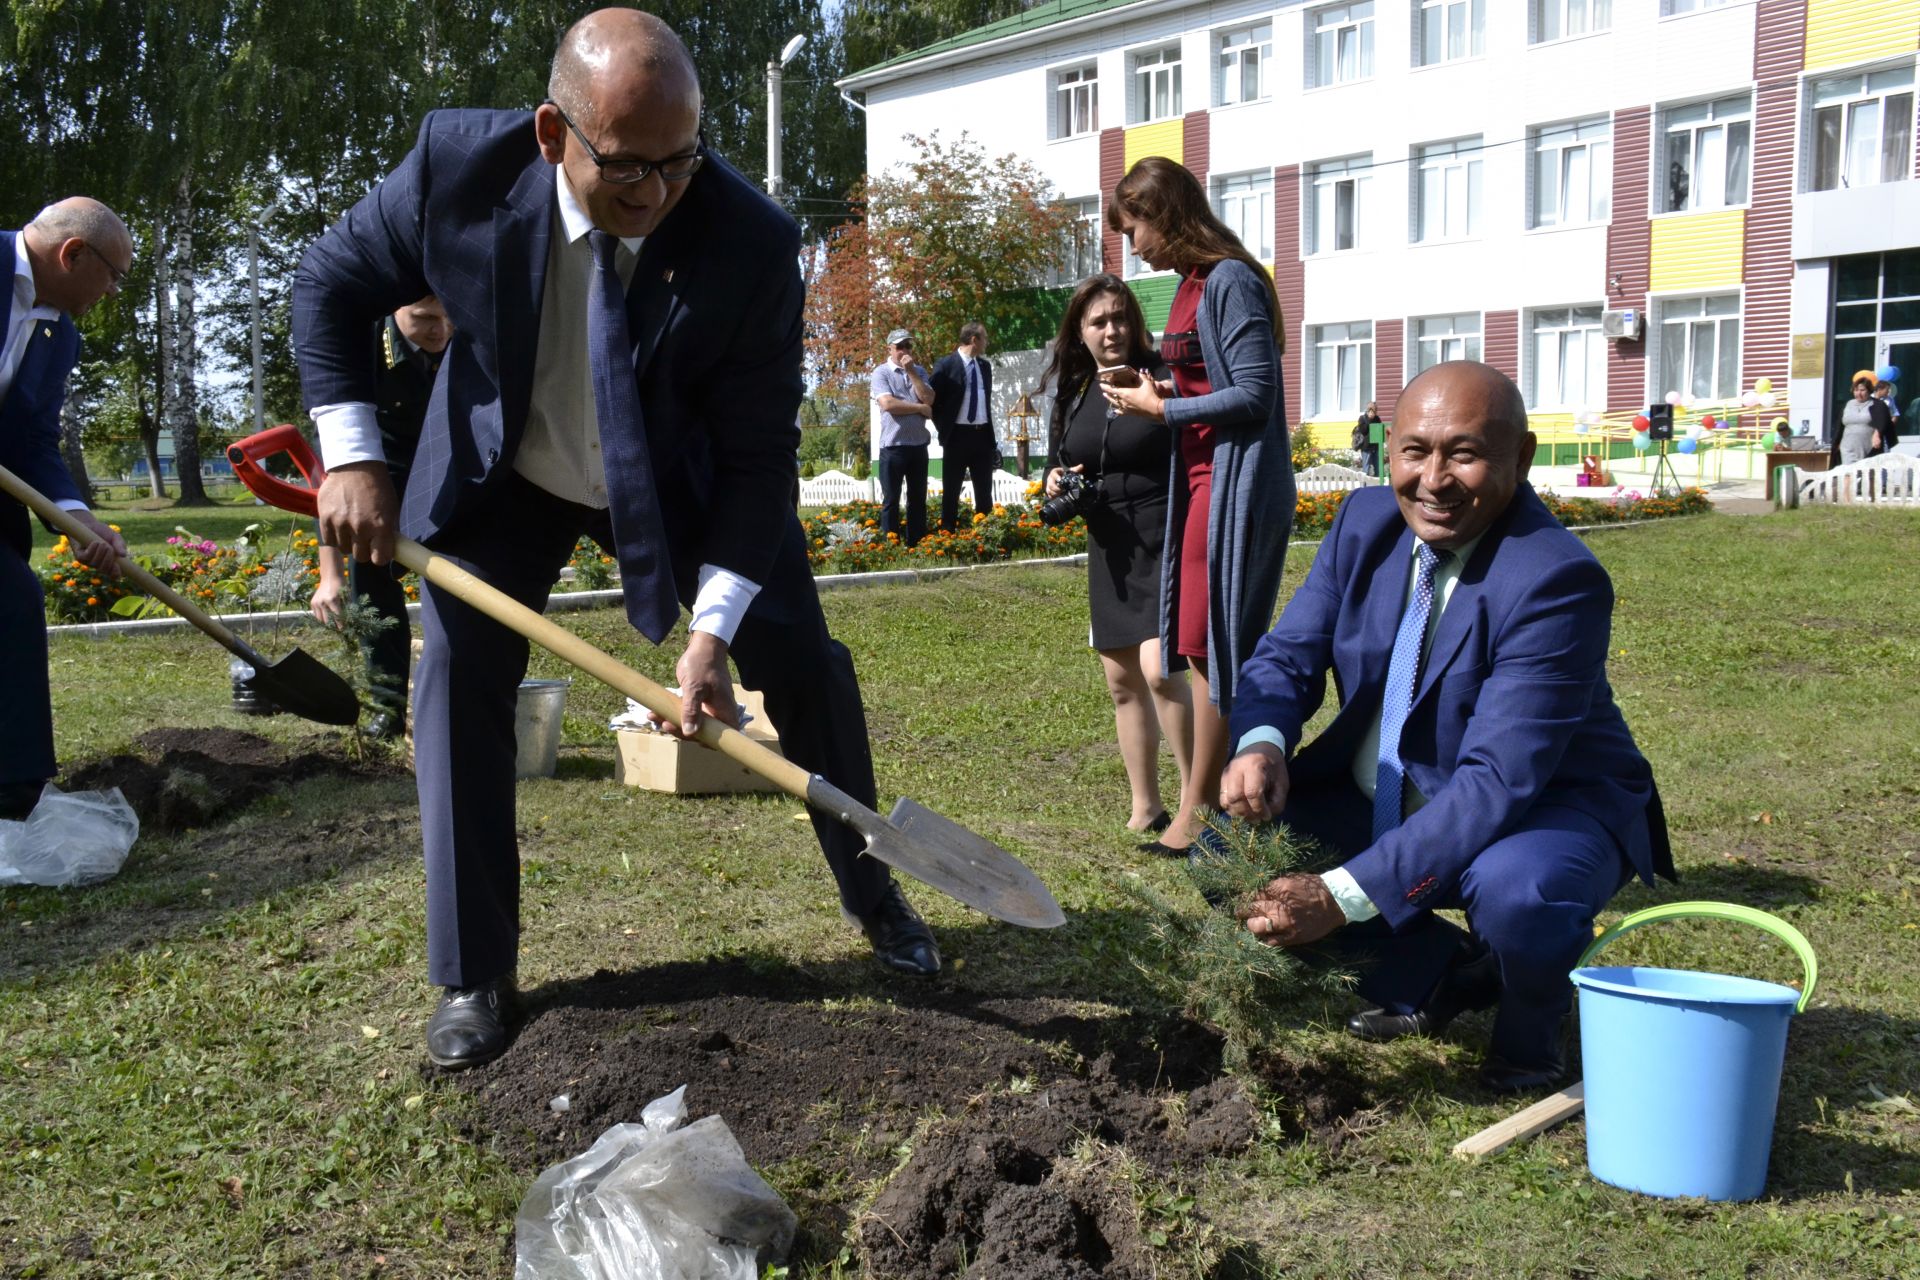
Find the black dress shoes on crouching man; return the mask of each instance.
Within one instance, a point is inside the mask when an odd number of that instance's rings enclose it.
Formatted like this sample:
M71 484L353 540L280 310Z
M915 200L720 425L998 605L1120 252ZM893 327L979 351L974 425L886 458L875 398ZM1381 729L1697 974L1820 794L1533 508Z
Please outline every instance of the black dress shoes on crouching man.
M897 881L890 878L887 887L875 909L857 921L871 944L877 959L891 969L916 976L930 976L938 973L943 962L931 930L907 900Z

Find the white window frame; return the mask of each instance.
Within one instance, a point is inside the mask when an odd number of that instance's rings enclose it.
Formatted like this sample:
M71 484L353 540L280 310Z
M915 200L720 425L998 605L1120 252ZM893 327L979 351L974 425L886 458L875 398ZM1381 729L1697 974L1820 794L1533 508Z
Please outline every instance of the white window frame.
M1350 0L1346 3L1323 6L1308 11L1303 26L1305 37L1305 87L1310 89L1362 82L1373 78L1375 66L1375 0ZM1327 59L1326 69L1320 67L1323 51Z
M1213 104L1224 107L1266 100L1272 96L1273 52L1273 24L1270 20L1257 24L1221 30L1215 34ZM1250 73L1255 82L1253 96L1246 94L1246 80Z
M1610 116L1596 116L1528 128L1528 228L1535 229L1590 225L1609 221L1611 211L1612 175L1611 151L1612 133ZM1584 208L1570 208L1584 194Z
M1412 185L1412 238L1415 243L1429 244L1471 239L1480 236L1484 214L1484 145L1481 136L1423 144L1414 148L1414 181ZM1437 223L1429 227L1430 203L1429 174L1436 176L1440 207ZM1462 212L1458 220L1448 215L1457 204Z
M1811 192L1905 180L1913 176L1915 81L1914 65L1911 58L1893 67L1809 77L1805 86L1806 190ZM1821 131L1822 119L1829 111L1838 128L1838 142L1833 154L1833 180L1823 185ZM1859 130L1865 127L1862 118L1868 106L1874 107L1872 157L1879 163L1856 168ZM1894 136L1902 141L1898 148L1899 168L1889 176L1887 121L1897 116L1904 121L1904 133ZM1823 86L1841 90L1822 102ZM1843 88L1848 80L1856 86L1849 92Z
M1714 400L1730 400L1740 396L1740 366L1743 311L1741 295L1737 293L1666 297L1655 301L1655 312L1659 322L1652 365L1658 381L1653 393L1656 399L1675 389L1685 396ZM1705 367L1700 364L1703 344L1710 344Z
M1528 309L1525 317L1525 394L1529 407L1538 410L1578 409L1605 406L1607 395L1606 371L1607 347L1601 324L1602 303ZM1581 385L1576 393L1569 394L1568 355L1577 348ZM1553 350L1543 351L1542 336L1553 335ZM1551 365L1550 387L1545 366Z
M1214 176L1210 181L1210 199L1214 212L1239 239L1246 249L1263 262L1272 262L1274 254L1273 172L1268 169ZM1249 227L1254 233L1254 238L1248 238Z
M1670 105L1662 108L1659 150L1654 158L1655 214L1680 213L1746 207L1751 200L1753 117L1751 93L1742 93L1702 102ZM1674 189L1675 145L1683 146L1687 161L1687 193L1675 208ZM1736 153L1745 159L1733 160Z
M1328 419L1344 415L1355 416L1374 399L1374 334L1371 320L1308 325L1306 338L1315 355L1307 369L1309 384L1306 397L1313 407L1308 417L1312 419ZM1349 405L1346 393L1350 375L1355 399ZM1328 383L1332 385L1332 398L1328 398Z
M1612 0L1529 0L1529 43L1535 45L1604 32L1611 30Z
M1367 247L1366 220L1368 215L1373 164L1371 153L1315 162L1307 167L1308 177L1305 252L1310 256L1350 252ZM1341 228L1340 207L1343 197L1347 206L1346 230L1348 243L1340 245L1338 233Z
M1059 202L1061 206L1072 211L1074 220L1063 232L1060 256L1045 281L1049 287L1073 286L1102 269L1102 243L1101 198L1096 195Z
M1483 57L1485 49L1486 0L1416 0L1413 10L1412 57L1414 67L1436 66ZM1427 48L1427 37L1433 35L1437 50L1430 58Z
M1129 52L1127 56L1128 86L1128 123L1133 126L1180 118L1183 114L1183 77L1181 44L1174 42ZM1157 111L1156 103L1171 107L1166 112Z
M1660 16L1664 18L1691 14L1727 6L1735 0L1661 0Z
M1096 62L1087 62L1051 69L1048 73L1049 99L1049 140L1060 140L1097 134L1099 130L1099 82Z
M1407 362L1409 380L1436 364L1453 360L1481 361L1483 346L1483 314L1475 312L1412 317L1407 324L1408 343Z

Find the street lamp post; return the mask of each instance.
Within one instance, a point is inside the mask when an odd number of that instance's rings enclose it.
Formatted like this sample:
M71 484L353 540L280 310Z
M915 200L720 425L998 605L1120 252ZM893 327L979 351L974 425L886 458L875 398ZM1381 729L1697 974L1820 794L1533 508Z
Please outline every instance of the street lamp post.
M783 48L777 58L770 58L767 67L768 118L767 129L767 191L777 202L784 197L784 182L782 170L781 128L783 67L800 51L808 38L803 34L793 36Z
M251 312L252 398L252 418L254 434L264 430L264 397L261 307L258 268L259 226L270 219L277 211L280 201L278 197L249 225L248 257Z

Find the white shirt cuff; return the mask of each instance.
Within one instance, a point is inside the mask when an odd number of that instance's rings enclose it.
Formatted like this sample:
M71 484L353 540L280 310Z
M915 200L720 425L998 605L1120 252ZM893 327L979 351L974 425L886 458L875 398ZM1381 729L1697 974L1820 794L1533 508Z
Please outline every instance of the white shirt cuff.
M1253 746L1260 744L1268 744L1278 747L1284 755L1290 750L1289 745L1279 730L1270 726L1258 726L1244 734L1235 747L1235 755L1243 753Z
M329 469L364 461L385 462L374 404L362 402L344 402L317 407L310 412L319 440L323 465Z
M761 586L716 565L708 564L701 566L689 630L712 634L729 646L745 614Z
M90 512L90 508L85 502L72 499L58 501L57 505L61 508L70 512Z
M1323 881L1338 904L1349 923L1356 923L1378 917L1379 910L1357 883L1354 877L1342 867L1336 867L1322 874Z

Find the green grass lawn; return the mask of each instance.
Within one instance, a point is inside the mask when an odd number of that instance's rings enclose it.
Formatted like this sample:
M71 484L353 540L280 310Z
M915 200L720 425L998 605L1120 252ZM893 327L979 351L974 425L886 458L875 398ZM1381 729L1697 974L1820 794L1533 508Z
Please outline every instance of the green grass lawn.
M1920 1093L1920 698L1920 598L1913 590L1920 512L1833 509L1657 523L1591 535L1618 588L1611 673L1623 707L1660 779L1684 884L1623 892L1609 918L1655 901L1710 897L1764 906L1800 927L1821 955L1821 988L1791 1035L1768 1200L1742 1206L1640 1198L1589 1178L1579 1121L1476 1166L1450 1158L1452 1144L1511 1111L1467 1086L1485 1040L1481 1018L1438 1040L1346 1049L1381 1082L1378 1125L1338 1150L1274 1141L1196 1173L1178 1190L1195 1198L1160 1257L1163 1276L1915 1276L1920 1268ZM404 779L364 784L309 780L205 831L143 838L119 879L82 892L0 889L0 1276L508 1275L504 1245L525 1181L490 1144L463 1137L469 1095L420 1071L426 1014L422 880L410 784ZM1098 664L1085 647L1085 580L1075 571L1015 567L903 587L827 593L829 623L853 651L865 691L883 800L905 793L1005 844L1052 886L1071 923L1044 935L997 927L927 891L916 893L954 963L945 983L1133 1006L1152 997L1128 962L1145 922L1126 882L1135 874L1178 901L1192 896L1178 868L1138 853L1122 829L1127 795ZM777 796L668 799L615 787L604 720L619 698L583 678L572 689L559 777L520 785L525 985L739 951L741 910L751 909L753 947L805 964L858 960L864 945L844 927L796 802ZM243 726L292 743L320 730L285 719L245 722L227 710L227 655L192 633L52 644L60 756L70 766L119 750L152 726ZM1619 959L1787 979L1798 976L1783 946L1730 925L1686 924L1640 931L1614 948ZM613 609L565 616L565 624L662 680L674 649L647 649ZM337 832L331 859L292 867L272 854L291 825ZM1332 1020L1301 1028L1304 1049L1341 1040ZM797 1264L795 1277L856 1274L830 1258ZM1312 552L1293 556L1283 592L1296 586ZM534 675L564 674L556 660L536 656Z

